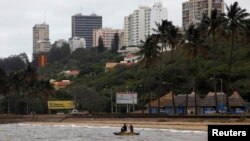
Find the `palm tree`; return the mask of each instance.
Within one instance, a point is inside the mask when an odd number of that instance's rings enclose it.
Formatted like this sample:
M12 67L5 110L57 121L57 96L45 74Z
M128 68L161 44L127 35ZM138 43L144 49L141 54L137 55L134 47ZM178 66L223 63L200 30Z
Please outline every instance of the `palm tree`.
M25 83L26 84L22 87L26 88L27 94L30 98L31 103L29 103L27 102L26 109L27 115L29 111L29 109L28 107L31 107L32 104L32 113L34 113L34 93L36 93L36 89L37 89L36 85L38 77L36 73L36 69L29 63L28 63L27 67L24 71L23 74L24 72L23 80ZM33 98L32 96L33 93Z
M161 50L164 51L162 50L167 49L168 43L168 39L167 37L169 33L168 34L169 29L172 25L172 22L171 22L167 20L162 20L162 23L156 23L157 29L153 29L157 34L158 35L157 38L157 43L158 41L161 45Z
M171 76L175 76L174 73L174 52L181 44L183 40L182 41L182 37L178 30L178 28L173 25L172 22L171 22L167 20L163 20L161 24L157 23L156 22L157 28L158 29L154 29L158 34L158 40L161 44L162 46L162 50L168 46L170 46L169 47L171 51L171 60L170 58L171 64L171 71L173 75ZM176 109L174 97L174 93L172 93L172 100L174 112L175 115L176 113ZM172 89L173 87L174 78L172 78ZM160 102L158 100L158 113L159 111L159 104Z
M147 69L147 74L149 74L149 69L151 68L155 68L156 63L158 60L160 56L160 47L156 44L158 44L156 40L157 40L156 36L158 35L152 35L148 37L145 42L142 42L142 46L140 46L140 49L139 54L142 56L143 60L141 61L145 63L146 71ZM151 102L150 89L149 92L149 113L152 113L150 112L151 106Z
M144 43L143 41L141 47L140 45L140 49L139 53L142 57L143 58L142 62L146 63L145 64L146 69L149 70L151 68L155 67L155 65L159 58L160 54L160 48L157 44L156 39L157 39L156 36L158 35L152 35L148 37Z
M197 83L198 65L198 59L200 56L200 54L205 54L206 52L206 47L204 46L203 45L204 40L202 36L201 37L202 29L199 27L195 27L194 25L190 25L189 28L186 33L186 40L184 44L183 43L183 48L184 50L190 58L192 58L195 64L194 81L194 85L193 90L195 94L195 113L197 116L197 90L196 92Z
M216 53L216 42L215 38L219 35L221 28L220 28L223 22L223 20L222 15L219 15L217 9L213 9L211 13L211 18L206 15L203 16L201 23L201 27L204 28L205 28L208 38L212 38L212 46L211 46L213 57L213 67L217 67L215 66L217 56ZM215 96L216 108L216 113L219 113L218 104L218 102L216 90L216 75L215 68L214 68L213 75L213 80Z
M233 52L235 45L235 40L236 35L239 30L239 29L243 27L243 23L244 23L248 20L246 19L249 15L250 14L246 12L246 9L241 9L241 7L239 7L238 2L235 2L235 3L229 6L226 6L228 12L227 13L225 17L227 25L231 31L231 46L229 58L228 79L229 82L228 93L230 93L231 81L232 62L233 56Z

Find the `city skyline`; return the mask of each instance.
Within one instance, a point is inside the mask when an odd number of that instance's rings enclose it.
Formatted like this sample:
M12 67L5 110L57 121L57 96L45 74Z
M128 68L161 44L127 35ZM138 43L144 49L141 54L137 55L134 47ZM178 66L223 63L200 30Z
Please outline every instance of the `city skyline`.
M91 14L94 12L98 15L103 16L103 27L117 28L119 29L123 28L124 17L132 13L134 9L137 9L139 5L147 5L152 6L154 2L158 2L160 0L126 0L128 1L120 0L104 0L106 1L94 0L89 1L87 0L76 0L72 1L68 0L55 0L51 1L47 0L38 0L34 1L30 0L26 0L18 1L11 0L7 1L1 1L0 4L1 11L0 15L1 19L0 26L0 45L1 49L0 58L7 57L11 55L15 55L24 52L30 57L32 53L32 27L36 24L40 24L45 21L50 27L50 35L51 43L54 43L54 41L60 39L64 39L68 40L71 36L71 16L82 11L82 14L87 15ZM173 21L174 24L180 26L182 25L182 3L189 0L162 0L165 7L167 7L169 20ZM249 13L250 1L242 0L238 0L240 7L247 9ZM236 0L225 0L225 4L231 4Z

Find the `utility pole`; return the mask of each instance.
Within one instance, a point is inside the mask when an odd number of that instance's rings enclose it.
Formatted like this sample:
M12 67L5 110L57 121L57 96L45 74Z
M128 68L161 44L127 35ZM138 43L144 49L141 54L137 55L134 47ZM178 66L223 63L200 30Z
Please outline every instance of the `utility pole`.
M220 91L223 92L223 79L221 79L223 78L219 79L221 86L220 87Z
M111 112L113 115L113 96L112 92L113 94L112 89L111 87L111 94L110 92L111 98Z

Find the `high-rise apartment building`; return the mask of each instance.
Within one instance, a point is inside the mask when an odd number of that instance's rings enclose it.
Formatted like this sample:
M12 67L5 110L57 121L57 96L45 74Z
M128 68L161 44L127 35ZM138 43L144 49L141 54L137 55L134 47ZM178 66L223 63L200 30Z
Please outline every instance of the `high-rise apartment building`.
M72 17L72 38L75 37L80 37L85 39L86 41L86 48L93 47L93 30L96 29L102 28L102 16L99 16L95 14L87 15L77 14L73 16Z
M134 10L133 13L128 16L127 15L124 19L124 42L125 46L128 46L139 45L141 41L145 41L146 38L154 33L154 30L152 29L156 29L156 23L161 23L162 20L166 20L168 17L168 15L167 8L164 8L162 3L157 2L157 3L154 4L153 7L145 6L140 6L139 9Z
M94 47L97 47L98 45L98 41L100 36L102 37L104 45L106 48L111 49L112 42L114 38L114 36L117 32L119 36L120 39L122 31L123 30L108 28L102 28L100 29L95 29L93 32L93 43Z
M216 8L218 11L218 13L224 13L224 0L190 0L188 1L183 3L182 6L182 14L183 26L184 30L187 30L190 24L196 24L200 22L202 18L203 14L208 15L210 18L211 14L211 11Z
M42 24L36 24L33 28L33 53L45 53L50 51L51 47L49 39L49 25L48 25L44 23Z

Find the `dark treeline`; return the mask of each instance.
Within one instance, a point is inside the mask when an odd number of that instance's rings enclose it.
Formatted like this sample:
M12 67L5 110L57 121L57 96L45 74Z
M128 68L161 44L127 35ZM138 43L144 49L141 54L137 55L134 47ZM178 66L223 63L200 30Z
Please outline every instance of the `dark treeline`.
M21 71L16 71L8 72L4 71L6 70L0 69L1 76L0 93L0 113L24 114L29 114L34 112L39 113L47 113L48 111L46 107L47 107L47 101L49 97L53 92L51 87L49 83L49 81L44 80L37 75L36 69L28 62L24 62L27 63L25 69Z
M0 67L8 72L12 72L24 70L27 66L27 64L29 61L27 55L24 53L22 53L18 55L14 55L6 58L0 59Z

